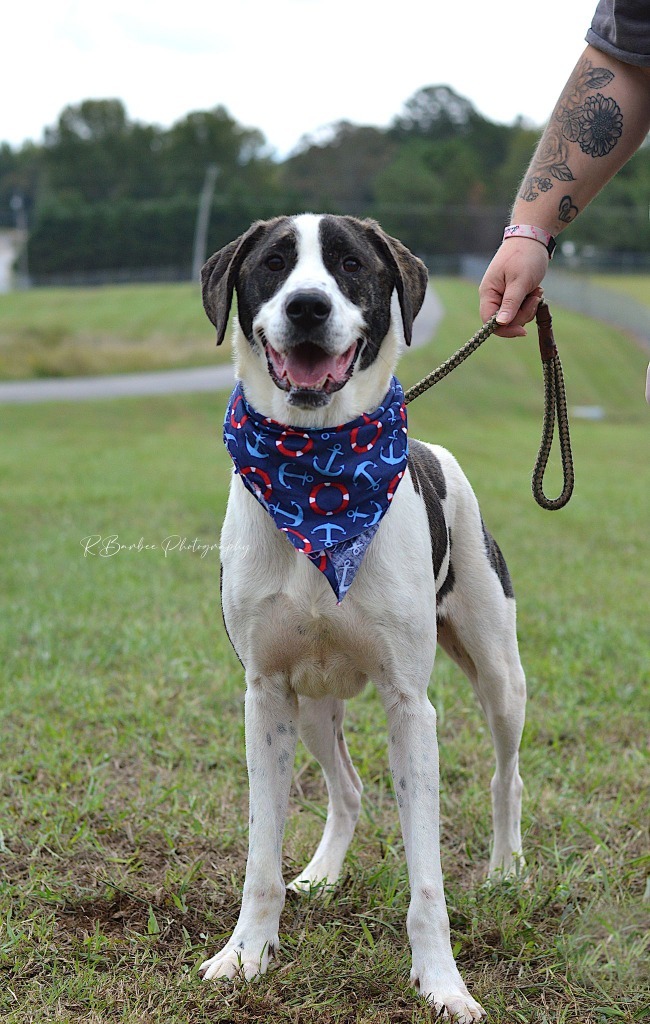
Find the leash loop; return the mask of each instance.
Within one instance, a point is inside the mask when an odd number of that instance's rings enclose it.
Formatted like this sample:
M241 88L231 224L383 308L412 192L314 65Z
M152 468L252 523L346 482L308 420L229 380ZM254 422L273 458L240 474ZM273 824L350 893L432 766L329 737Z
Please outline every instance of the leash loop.
M532 492L537 503L546 510L557 510L565 506L570 499L574 485L574 475L565 387L561 362L553 334L551 313L547 302L542 298L536 313L540 353L543 368L545 391L544 412L541 441L532 476ZM546 498L543 487L544 476L553 442L556 413L563 475L563 489L556 499Z
M536 318L544 379L544 411L541 441L532 474L532 491L535 501L545 510L558 510L567 504L573 491L574 475L569 428L566 395L561 362L553 334L552 319L547 302L542 298L537 309ZM483 344L497 328L496 313L456 352L436 369L406 391L404 401L407 405L443 379ZM546 497L543 487L544 477L553 442L556 416L563 474L563 489L556 499Z

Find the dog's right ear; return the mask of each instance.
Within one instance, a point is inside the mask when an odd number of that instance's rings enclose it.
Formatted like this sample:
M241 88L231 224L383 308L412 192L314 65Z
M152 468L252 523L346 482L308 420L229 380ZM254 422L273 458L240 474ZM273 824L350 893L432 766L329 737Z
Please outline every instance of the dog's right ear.
M201 271L202 298L205 312L217 330L217 346L223 342L225 334L238 272L243 261L254 245L267 230L269 225L268 221L257 221L245 233L212 255L205 264Z

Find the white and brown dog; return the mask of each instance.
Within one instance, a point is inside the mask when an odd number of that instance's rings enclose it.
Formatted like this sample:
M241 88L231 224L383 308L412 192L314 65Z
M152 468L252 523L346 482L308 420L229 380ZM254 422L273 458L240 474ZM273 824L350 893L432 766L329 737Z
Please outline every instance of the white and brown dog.
M290 885L295 891L338 880L359 814L362 786L349 755L342 729L345 703L372 678L387 713L390 764L398 801L411 893L407 929L412 951L412 984L441 1013L467 1022L482 1019L484 1011L469 994L453 961L439 850L439 777L435 711L427 696L437 641L469 677L490 725L497 765L491 785L494 835L489 873L514 872L521 858L520 817L522 785L518 770L518 751L525 712L525 679L519 658L513 592L501 551L485 529L474 493L455 459L442 448L410 439L407 467L343 600L339 600L323 572L289 542L289 532L272 519L259 482L256 490L237 472L233 477L222 535L222 604L227 631L246 672L245 724L250 793L249 853L240 915L231 940L199 969L203 979L253 977L264 972L278 948L279 917L285 900L281 847L298 733L324 771L329 797L327 823L313 859ZM233 338L237 376L243 397L265 423L308 439L310 431L333 432L378 408L390 388L397 357L410 332L427 287L426 267L398 241L386 235L375 222L346 217L307 214L255 223L247 233L212 256L202 271L204 306L222 342L234 293L238 300ZM309 480L309 453L301 473ZM347 496L339 486L340 507Z

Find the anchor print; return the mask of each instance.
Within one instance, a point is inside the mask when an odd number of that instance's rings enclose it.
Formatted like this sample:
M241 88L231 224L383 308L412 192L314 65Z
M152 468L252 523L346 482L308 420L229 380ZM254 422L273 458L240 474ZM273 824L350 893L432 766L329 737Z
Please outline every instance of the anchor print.
M360 477L368 481L368 490L377 491L381 486L381 480L376 480L368 471L366 467L371 466L376 468L376 463L367 460L360 463L357 467L354 473L353 482L356 483Z
M354 577L356 565L351 559L346 559L337 574L339 583L340 592L346 591L350 585L347 581L350 574Z
M266 440L266 435L259 431L253 430L252 433L255 439L255 444L253 445L249 440L248 436L245 437L245 441L246 447L250 455L254 456L261 459L265 459L269 457L269 454L259 450L259 445Z
M399 429L397 428L390 434L390 441L389 445L381 449L380 454L380 459L385 463L389 465L396 465L401 463L405 459L403 454L396 456L394 454L394 446L399 436ZM388 452L385 456L384 452Z
M277 515L282 515L290 522L293 529L297 528L303 521L304 517L303 511L299 503L293 501L289 504L296 510L295 514L281 507L279 503L273 504L269 504L269 509Z
M383 513L382 505L375 501L369 502L375 509L374 513L370 512L362 512L358 506L354 509L350 509L346 514L355 524L358 519L370 519L370 522L364 524L364 529L368 529L378 523L382 517Z
M247 404L240 386L235 389L225 417L224 440L242 481L298 552L306 554L319 572L323 573L340 603L359 569L367 549L405 472L407 448L406 415L399 386L395 381L386 399L372 414L366 413L349 424L312 430L283 425L258 413Z
M331 469L338 456L342 456L343 446L337 443L327 450L331 453L324 468L320 465L317 457L312 460L313 467L322 475L330 477L335 477L341 475L344 470L344 465L335 471Z
M278 469L278 476L281 486L291 489L291 484L286 481L291 480L298 480L304 487L304 485L313 483L314 477L304 472L291 472L295 465L289 462L283 462Z
M375 507L375 513L371 521L367 525L368 529L376 525L381 519L383 515L383 508L381 504L377 502L371 502Z
M323 530L327 532L324 541L324 547L330 547L332 546L337 542L332 539L332 531L336 530L337 531L345 534L345 530L341 527L331 522L326 522L312 528L311 532L315 534Z
M357 519L367 519L369 514L361 511L358 506L354 509L348 510L346 514L348 518L352 519L352 521L356 523Z

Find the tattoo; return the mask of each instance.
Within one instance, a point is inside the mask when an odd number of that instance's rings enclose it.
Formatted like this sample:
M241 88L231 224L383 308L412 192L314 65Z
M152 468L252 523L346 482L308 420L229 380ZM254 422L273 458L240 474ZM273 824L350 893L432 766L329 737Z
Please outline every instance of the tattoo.
M521 197L528 202L532 201L537 198L540 192L546 192L552 188L551 178L534 175L526 178L522 186L521 193ZM535 191L536 188L540 191Z
M579 208L572 203L570 195L565 195L562 199L559 205L559 211L558 216L560 221L568 224L579 214Z
M601 93L597 93L595 97L587 97L583 106L579 112L580 116L573 119L578 121L579 128L577 138L570 141L578 141L580 147L583 152L593 157L605 156L613 149L622 133L623 118L618 104L611 98L604 97Z
M569 166L569 143L578 143L582 152L594 158L607 155L617 143L623 131L623 117L619 106L612 97L606 97L598 90L595 95L587 95L590 91L604 89L615 76L609 69L595 66L586 58L575 69L554 111L538 148L531 174L524 179L519 196L530 203L540 194L553 187L553 179L561 182L574 181L575 177ZM561 220L572 220L578 211L567 196L560 205ZM563 212L565 199L569 203Z

